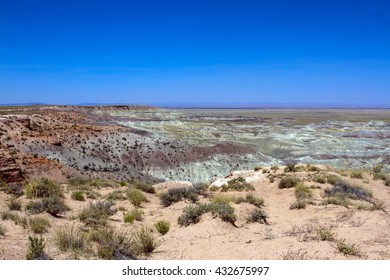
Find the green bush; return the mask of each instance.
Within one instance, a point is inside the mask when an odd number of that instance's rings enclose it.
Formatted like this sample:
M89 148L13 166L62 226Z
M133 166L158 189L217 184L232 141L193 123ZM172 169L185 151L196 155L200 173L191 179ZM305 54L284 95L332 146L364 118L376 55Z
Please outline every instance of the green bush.
M137 181L133 179L133 180L130 181L130 187L133 187L144 192L154 194L156 192L154 187L150 183Z
M154 225L156 229L160 234L165 235L170 229L170 225L169 221L163 220L159 220L161 221L156 222Z
M264 206L264 199L256 197L252 194L247 194L244 199L243 197L236 198L235 203L239 204L239 203L243 202L251 204L259 208L262 208L260 207Z
M125 200L127 199L125 195L125 191L121 190L115 190L106 195L105 199L108 200Z
M139 249L135 247L135 243L129 236L126 231L116 231L112 228L102 227L93 230L90 236L91 241L98 243L97 250L97 254L99 258L108 260L113 259L136 259L137 254Z
M133 223L135 219L135 217L131 214L125 214L123 218L123 221L126 223Z
M248 222L255 223L261 223L268 224L268 220L267 222L268 216L263 210L256 208L250 214L247 220Z
M160 196L160 200L161 204L165 207L167 207L173 204L174 203L184 200L188 200L192 202L194 202L198 201L198 195L196 189L192 187L181 187L177 188L172 188L168 189L168 191L164 193Z
M255 190L255 189L251 184L247 183L245 179L244 178L240 176L229 181L227 185L222 186L221 190L222 192L231 191L242 191Z
M32 232L36 234L42 234L48 231L48 229L50 226L50 222L46 219L42 217L33 217L29 218L29 226Z
M29 243L28 244L28 249L26 257L27 260L44 260L48 259L48 258L44 250L45 249L45 245L44 241L42 237L30 236L28 238Z
M90 203L88 208L84 208L79 215L79 220L85 224L90 226L94 226L105 225L106 223L106 219L110 216L114 215L117 211L116 209L112 209L111 207L115 205L115 203L111 201L98 201L95 203Z
M142 254L149 255L158 247L158 244L152 230L152 229L149 228L144 226L134 234L134 246L138 254Z
M71 197L73 200L80 201L85 201L84 195L82 191L76 190L77 191L73 191L71 195Z
M127 223L132 223L135 221L133 220L142 221L143 217L143 211L137 208L134 208L132 211L124 216L124 222Z
M42 179L31 182L25 186L24 190L24 194L25 194L27 198L34 198L32 199L39 198L52 197L57 196L62 197L63 195L62 189L60 185L55 182L50 180L46 178L42 178Z
M297 177L293 176L285 176L287 177L283 177L279 183L278 187L281 189L289 188L293 188L294 187L299 183L299 179Z
M141 206L142 202L148 202L148 200L144 194L140 191L137 189L133 187L132 187L128 189L127 193L127 197L128 199L134 206L139 207Z
M69 251L82 251L86 249L87 243L87 238L86 234L77 229L76 229L72 228L61 228L56 231L53 236L54 242L57 247L59 250L64 252Z
M184 208L182 215L178 219L179 225L183 226L187 226L191 224L195 224L199 222L203 214L210 212L215 216L219 217L224 221L231 222L233 225L237 218L234 212L234 208L228 204L222 203L200 203L195 205L190 205Z
M46 197L38 201L31 201L27 204L25 208L28 213L33 214L37 214L41 213L46 212L56 217L64 212L69 211L70 209L64 202L63 198L58 197L54 196L56 197Z

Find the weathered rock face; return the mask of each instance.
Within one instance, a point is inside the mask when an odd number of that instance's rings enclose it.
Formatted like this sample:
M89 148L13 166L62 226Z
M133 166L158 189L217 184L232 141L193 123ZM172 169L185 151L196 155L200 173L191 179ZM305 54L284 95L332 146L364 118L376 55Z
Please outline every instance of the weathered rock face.
M0 146L0 179L8 183L15 183L22 182L25 178L23 173L21 169L17 164L15 160L5 153L4 149L5 148Z

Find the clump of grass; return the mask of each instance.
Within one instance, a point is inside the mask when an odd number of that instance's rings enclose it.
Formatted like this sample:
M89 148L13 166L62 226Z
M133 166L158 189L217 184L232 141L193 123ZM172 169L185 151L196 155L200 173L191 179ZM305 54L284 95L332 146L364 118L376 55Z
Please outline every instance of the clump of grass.
M70 209L65 203L63 199L57 196L53 197L46 197L38 201L31 201L27 204L25 208L28 213L33 214L37 214L41 213L46 212L56 217L61 214L65 212L70 210Z
M290 205L290 210L297 209L305 209L307 205L307 200L303 199L299 199L297 200Z
M61 228L57 230L54 234L53 238L55 244L59 250L64 252L69 251L82 251L86 248L87 242L87 238L86 234L77 229L76 229L72 228Z
M299 179L297 177L293 176L284 176L279 183L278 187L281 189L289 188L293 188L294 187L299 183Z
M327 181L325 177L324 176L320 176L318 175L314 177L313 180L313 181L321 184L325 184Z
M297 170L296 164L287 164L285 168L284 167L284 172L296 172Z
M306 260L308 259L307 252L302 249L297 250L299 251L294 252L290 250L289 251L282 254L282 259L285 260Z
M341 240L337 242L337 248L339 252L344 254L345 255L352 255L357 256L360 254L360 250L357 246L357 245L350 243L346 243L345 240Z
M247 220L248 222L255 223L268 224L267 218L268 220L268 215L261 209L256 208L251 212Z
M128 199L134 206L139 207L140 207L143 202L148 202L148 200L144 194L140 191L137 189L133 187L132 187L128 189L127 193L127 197Z
M98 243L97 250L97 254L99 258L108 260L113 259L136 259L137 254L139 249L135 246L135 242L130 238L128 233L124 231L117 231L111 228L104 227L102 228L98 228L93 230L90 236L91 241Z
M383 168L383 164L376 164L374 165L373 166L373 172L374 174L378 174L381 173L381 172Z
M223 203L228 204L232 202L236 202L237 200L238 199L234 196L221 194L216 194L218 195L214 195L211 199L211 202L214 203Z
M254 171L258 171L262 170L262 167L260 166L255 166L254 169Z
M312 198L313 194L312 189L311 189L303 184L304 183L300 183L295 186L295 195L298 200L303 199L308 199Z
M7 231L6 227L4 225L0 224L0 236L5 236L5 235Z
M111 201L98 201L95 203L91 203L90 202L89 207L83 209L81 212L78 217L80 221L87 225L92 226L94 226L105 225L108 217L114 215L117 211L117 209L112 209L111 207L115 205L115 203Z
M29 218L29 226L32 232L36 234L42 234L47 232L49 227L50 227L50 223L46 218L40 217L33 217Z
M329 204L343 206L347 208L350 204L350 200L344 197L336 196L329 196L331 197L326 197L324 201L322 203L323 205L327 205Z
M386 174L382 173L374 173L373 176L373 180L381 180L385 181L386 179Z
M306 166L307 171L312 172L319 172L320 170L321 169L316 166L313 166L309 164Z
M184 208L182 215L178 219L179 225L183 226L187 226L191 224L197 224L200 220L202 215L209 212L216 216L220 217L224 221L231 222L233 225L237 218L234 212L234 208L228 204L222 203L200 203L195 205L190 205Z
M372 203L371 207L368 209L371 211L375 211L380 210L384 211L384 203L383 201L375 200Z
M152 229L145 226L144 226L134 234L134 244L136 251L140 254L150 255L153 251L157 248L158 244L154 235Z
M41 178L41 179L31 182L24 187L24 193L26 197L31 199L39 198L52 197L57 196L61 197L63 196L63 192L61 186L57 183L53 181L46 178Z
M346 182L338 182L330 189L325 190L325 195L329 197L334 197L347 198L355 200L362 200L369 201L372 196L372 192L360 186L358 186L352 185Z
M184 200L188 200L192 202L194 202L198 201L198 194L196 189L192 187L180 187L178 188L174 188L168 189L168 191L164 193L160 196L160 200L161 204L165 207L167 207L177 202Z
M350 175L352 179L353 178L358 179L363 179L363 171L359 170L353 170Z
M28 224L28 221L26 217L23 217L21 216L17 213L9 211L6 211L1 214L2 220L11 220L17 225L19 225L23 227L23 228L27 228Z
M28 238L28 250L26 255L26 259L29 260L44 260L48 259L48 258L45 252L45 245L44 241L42 237L30 236Z
M23 195L23 188L20 184L14 183L9 184L4 181L0 179L0 191L2 191L8 194L19 197L19 196Z
M156 192L154 186L153 188L152 184L145 182L143 182L132 179L129 183L130 183L130 187L133 187L144 192L154 194Z
M242 191L255 190L255 189L251 184L247 183L245 179L244 178L240 176L229 181L227 185L223 185L221 188L222 193L223 192L232 191Z
M71 197L73 200L80 201L85 201L84 193L82 191L78 190L74 191L73 191L71 195Z
M280 168L277 166L271 166L271 168L270 169L274 171L278 170Z
M20 200L14 198L12 199L11 199L9 203L7 205L9 209L9 210L14 211L21 211L22 209L22 204Z
M124 181L120 181L119 183L121 187L122 186L123 187L127 185L128 184Z
M115 190L106 195L105 199L108 200L126 200L125 191L121 190Z
M81 178L73 178L68 181L68 188L73 191L81 191L84 195L85 196L90 199L96 199L100 197L102 196L93 188L99 188L102 184L103 183L99 180L94 179L90 180L85 179Z
M137 208L134 208L132 211L124 216L124 222L127 223L132 223L135 221L133 220L142 221L143 219L143 214L144 214L142 210Z
M335 235L331 228L327 227L322 227L320 228L319 228L317 233L318 237L319 240L324 241L333 241L335 236Z
M170 225L169 221L163 220L159 220L159 221L154 224L154 225L156 229L160 234L165 235L170 229Z

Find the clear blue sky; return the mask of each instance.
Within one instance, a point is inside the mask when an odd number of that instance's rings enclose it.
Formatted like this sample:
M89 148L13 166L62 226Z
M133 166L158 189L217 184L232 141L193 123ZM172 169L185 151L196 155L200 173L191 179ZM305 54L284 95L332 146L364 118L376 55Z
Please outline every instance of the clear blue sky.
M72 104L85 102L108 103L235 103L297 103L390 105L390 1L331 1L298 1L195 0L90 1L38 1L0 0L0 104L25 102L64 103Z

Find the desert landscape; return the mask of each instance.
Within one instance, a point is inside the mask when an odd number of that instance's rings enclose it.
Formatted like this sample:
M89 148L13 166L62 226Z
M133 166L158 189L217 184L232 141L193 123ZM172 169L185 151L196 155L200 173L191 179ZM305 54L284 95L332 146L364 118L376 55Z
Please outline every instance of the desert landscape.
M389 168L390 164L390 114L386 109L165 109L143 106L9 106L0 108L0 259L286 259L390 259L390 220L389 216L390 186Z

